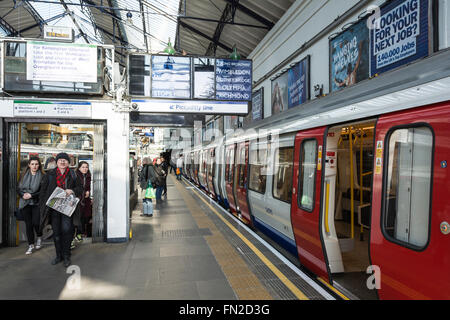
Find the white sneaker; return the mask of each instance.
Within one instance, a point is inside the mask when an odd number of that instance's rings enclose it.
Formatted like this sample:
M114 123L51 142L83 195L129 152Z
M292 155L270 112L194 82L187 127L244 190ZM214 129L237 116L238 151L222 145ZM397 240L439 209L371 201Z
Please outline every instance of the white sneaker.
M38 250L42 247L42 239L41 237L37 237L36 245L35 249Z
M34 245L29 245L28 249L25 254L27 255L32 254L34 247Z

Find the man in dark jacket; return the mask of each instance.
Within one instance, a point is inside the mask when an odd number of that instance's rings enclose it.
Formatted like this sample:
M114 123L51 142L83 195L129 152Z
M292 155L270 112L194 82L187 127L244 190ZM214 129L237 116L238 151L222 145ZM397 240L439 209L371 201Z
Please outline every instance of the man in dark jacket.
M51 215L51 222L56 253L56 258L52 260L52 266L64 260L64 266L67 267L71 265L70 256L70 246L74 232L72 217L67 216L46 206L46 203L50 196L57 187L64 189L67 195L73 194L80 199L83 191L81 183L74 172L69 168L70 158L66 153L60 153L56 156L57 168L49 170L42 180L40 192L40 200L41 222L45 223L48 215Z

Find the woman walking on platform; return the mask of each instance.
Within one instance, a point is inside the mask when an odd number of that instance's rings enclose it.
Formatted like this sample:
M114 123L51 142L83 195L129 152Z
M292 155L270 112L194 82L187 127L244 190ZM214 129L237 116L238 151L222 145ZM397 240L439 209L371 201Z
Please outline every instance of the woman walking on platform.
M64 260L64 266L67 267L71 265L70 254L71 256L70 247L74 232L72 217L65 215L46 206L46 203L50 196L57 187L65 190L67 196L72 194L81 199L83 190L81 183L74 172L69 167L70 157L65 153L59 153L56 157L57 167L49 171L44 177L41 184L40 198L41 218L41 222L45 222L47 215L51 215L51 222L56 253L56 258L51 261L53 266Z
M20 196L19 205L19 210L21 210L24 217L26 228L26 233L29 246L26 252L27 255L31 254L34 249L40 249L42 244L42 230L40 226L39 196L41 181L44 175L40 161L38 157L30 157L27 168L17 187L17 192ZM35 244L35 231L37 236L36 245Z

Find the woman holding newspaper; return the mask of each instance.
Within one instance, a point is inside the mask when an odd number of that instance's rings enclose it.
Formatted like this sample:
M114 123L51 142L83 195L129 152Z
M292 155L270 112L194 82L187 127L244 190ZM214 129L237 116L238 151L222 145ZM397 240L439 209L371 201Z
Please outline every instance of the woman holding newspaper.
M72 214L75 208L78 203L78 199L81 198L83 190L81 183L74 171L69 168L70 157L65 153L60 153L56 156L57 168L49 170L42 180L40 196L41 220L42 222L46 221L47 216L51 215L51 222L56 253L56 258L51 261L52 265L55 265L64 260L64 266L67 267L71 265L70 254L71 256L70 247L74 232Z

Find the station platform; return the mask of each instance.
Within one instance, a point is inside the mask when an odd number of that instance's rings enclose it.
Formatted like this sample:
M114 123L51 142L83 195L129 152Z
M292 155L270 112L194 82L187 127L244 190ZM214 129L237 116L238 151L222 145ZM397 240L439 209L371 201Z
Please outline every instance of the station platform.
M0 249L0 300L14 299L41 300L72 299L169 300L332 300L336 297L305 274L232 216L228 214L185 180L177 181L173 175L168 175L168 194L155 208L153 217L141 217L142 200L141 198L131 216L132 238L128 243L93 243L87 238L72 251L72 266L67 269L61 264L53 266L49 263L54 256L53 242L45 242L43 248L28 256L24 255L27 245L23 243L17 247Z

